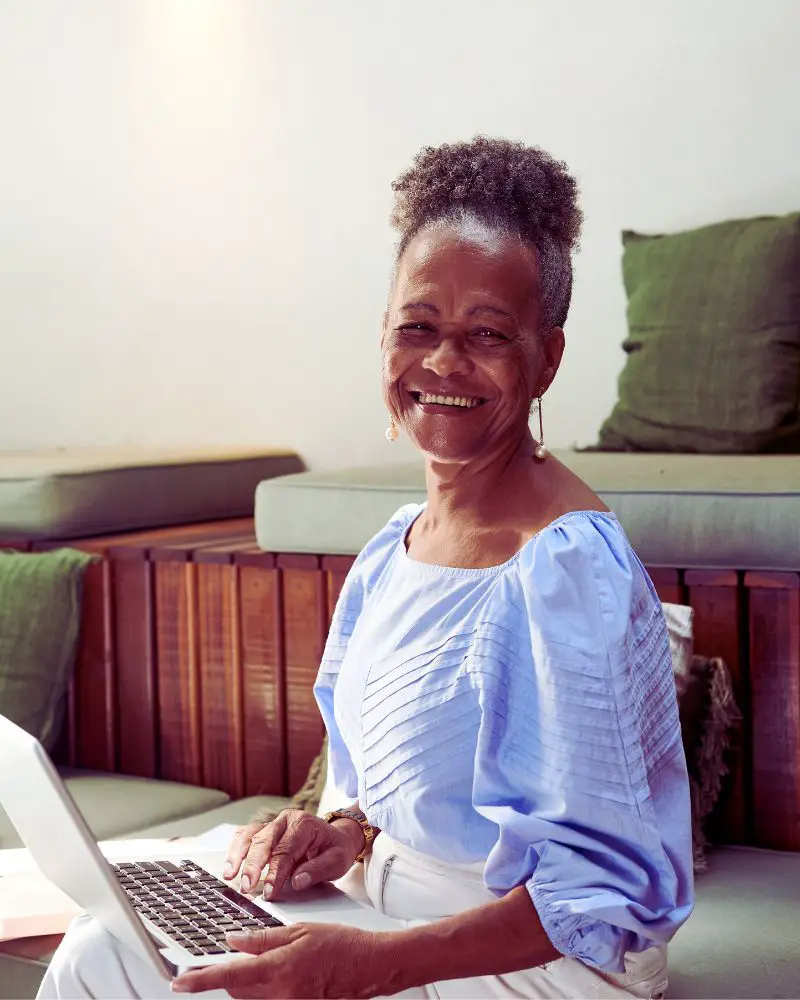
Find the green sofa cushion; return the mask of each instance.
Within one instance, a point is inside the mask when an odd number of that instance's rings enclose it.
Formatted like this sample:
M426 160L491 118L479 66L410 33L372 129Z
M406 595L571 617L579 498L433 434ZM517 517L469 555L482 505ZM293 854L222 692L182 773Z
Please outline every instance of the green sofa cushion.
M295 453L283 449L267 448L243 451L130 450L116 451L95 449L0 453L0 539L59 539L88 537L132 530L252 516L253 492L259 480L303 470L304 464Z
M134 830L174 821L224 805L229 799L225 792L172 782L80 770L62 769L61 774L70 793L97 840L113 839ZM22 844L5 812L0 808L0 848L18 847Z
M796 570L800 563L800 461L790 455L707 456L684 454L630 454L558 450L553 455L588 483L616 513L639 556L648 566L709 567L744 569ZM256 493L256 528L259 545L267 551L325 554L356 554L402 505L425 501L425 466L420 462L309 472L261 482Z
M622 346L629 356L619 380L619 401L600 431L599 446L602 450L725 453L800 452L800 212L784 216L736 220L669 235L644 236L633 232L624 232L623 276L628 299L628 335Z
M265 812L276 814L291 805L291 799L285 797L264 795L250 797L226 803L204 812L142 828L141 827L119 839L146 838L196 837L222 824L246 825Z
M0 713L37 738L46 748L51 749L57 739L62 719L65 694L72 675L79 633L83 575L92 556L70 549L62 549L42 554L24 554L13 552L0 552Z

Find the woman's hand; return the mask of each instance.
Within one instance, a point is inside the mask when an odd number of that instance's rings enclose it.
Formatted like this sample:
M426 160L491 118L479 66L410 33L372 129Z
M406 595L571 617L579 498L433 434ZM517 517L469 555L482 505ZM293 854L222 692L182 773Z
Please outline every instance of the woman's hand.
M273 822L263 825L253 824L240 828L236 833L229 848L223 873L223 878L232 879L241 871L241 891L246 893L257 884L264 870L264 896L277 898L289 878L294 889L301 890L322 881L340 878L351 868L364 843L363 833L358 823L348 819L327 823L321 818L303 811L286 809Z
M238 950L255 957L186 972L172 982L172 991L191 993L223 988L236 1000L269 1000L273 998L368 998L397 992L397 986L391 981L398 971L391 959L391 934L374 933L332 924L297 924L285 927L262 929L248 935L229 935L229 944Z

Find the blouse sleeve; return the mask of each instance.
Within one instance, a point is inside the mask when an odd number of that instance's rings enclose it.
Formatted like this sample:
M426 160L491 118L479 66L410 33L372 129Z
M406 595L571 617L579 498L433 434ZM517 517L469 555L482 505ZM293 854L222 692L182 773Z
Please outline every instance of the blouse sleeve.
M524 882L549 939L558 951L606 971L624 971L624 954L668 941L691 912L693 901L690 799L665 622L651 584L614 520L599 518L563 521L546 530L523 551L520 561L520 612L530 629L532 658L512 657L483 679L484 720L477 755L473 802L478 812L498 826L500 835L486 865L485 878L490 889L503 892Z

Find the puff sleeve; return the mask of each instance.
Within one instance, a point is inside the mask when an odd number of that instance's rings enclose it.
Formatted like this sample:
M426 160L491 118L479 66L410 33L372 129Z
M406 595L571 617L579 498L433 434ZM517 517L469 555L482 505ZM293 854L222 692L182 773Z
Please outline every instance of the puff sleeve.
M476 755L473 806L498 827L499 836L485 867L485 884L501 893L524 883L551 942L560 952L607 971L624 971L624 954L668 941L690 914L693 903L690 801L666 628L659 600L618 524L612 518L574 519L550 526L521 553L517 594L530 626L530 656L508 657L482 679L482 723Z

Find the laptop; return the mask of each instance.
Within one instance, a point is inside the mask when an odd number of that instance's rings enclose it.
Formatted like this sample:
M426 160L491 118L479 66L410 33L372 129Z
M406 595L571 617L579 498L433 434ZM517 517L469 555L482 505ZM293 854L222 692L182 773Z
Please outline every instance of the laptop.
M333 922L370 930L400 930L403 924L352 898L328 882L297 893L290 890L276 902L242 894L214 874L208 853L153 861L110 863L100 850L83 817L49 757L38 740L0 714L0 803L43 874L113 935L147 961L167 981L184 970L227 962L244 956L228 947L224 938L230 931L279 926L302 922Z

